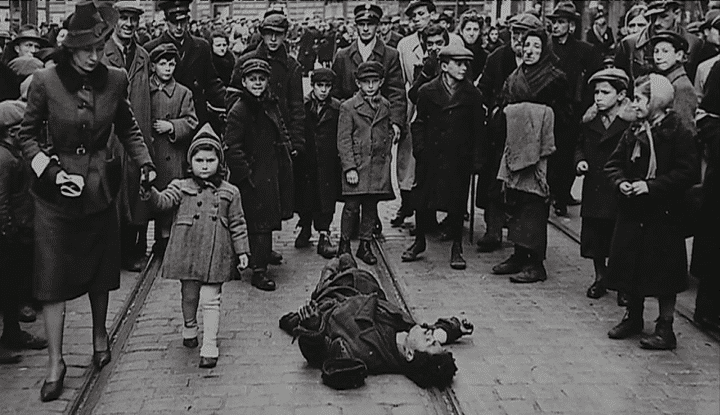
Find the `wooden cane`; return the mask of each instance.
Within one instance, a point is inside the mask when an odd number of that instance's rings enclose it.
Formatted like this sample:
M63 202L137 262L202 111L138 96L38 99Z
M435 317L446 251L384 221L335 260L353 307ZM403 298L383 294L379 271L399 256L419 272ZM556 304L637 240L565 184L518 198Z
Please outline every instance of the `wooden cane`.
M475 209L476 187L476 175L472 173L471 180L471 203L470 216L469 221L470 219L469 240L470 244L474 243L473 242L474 236Z

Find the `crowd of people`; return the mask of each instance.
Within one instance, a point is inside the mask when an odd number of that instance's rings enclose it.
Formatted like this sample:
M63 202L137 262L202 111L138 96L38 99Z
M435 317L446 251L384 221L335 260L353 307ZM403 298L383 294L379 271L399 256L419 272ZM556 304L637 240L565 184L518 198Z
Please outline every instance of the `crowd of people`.
M607 335L618 340L642 333L644 298L657 297L660 311L654 332L639 341L644 349L675 349L676 339L672 328L676 295L689 287L685 238L694 236L691 273L700 280L695 313L697 324L719 327L718 283L717 172L720 117L720 10L712 8L700 22L683 22L683 2L662 0L635 6L625 15L623 32L613 35L602 7L595 11L585 41L580 39L580 16L572 2L559 2L547 16L534 10L516 15L495 28L489 18L471 9L456 19L429 0L412 0L401 17L384 15L382 7L368 3L355 7L352 19L290 21L282 10L269 9L260 20L190 20L190 1L159 1L165 17L163 24L142 22L143 8L135 1L121 1L109 6L82 0L60 28L49 26L47 34L28 24L4 45L0 69L0 255L3 326L0 363L20 361L10 350L48 348L49 362L40 398L47 402L61 396L66 369L62 349L65 302L88 293L92 311L93 364L100 370L111 360L106 323L109 291L119 288L121 268L137 272L147 263L149 221L154 221L154 254L163 257L163 276L181 281L184 346L199 347L197 311L201 308L204 325L199 367L210 368L217 364L222 284L250 269L252 287L269 292L277 288L268 266L282 264L283 256L273 249L272 233L298 214L296 248L309 247L313 228L318 232L317 253L330 261L310 302L281 319L281 328L297 337L304 357L322 367L325 383L337 388L356 387L367 373L400 372L422 386L448 384L456 370L451 354L439 346L472 332L471 323L450 318L422 327L388 303L373 276L356 268L351 242L359 239L355 257L369 265L378 262L369 242L383 231L377 204L399 198L402 204L390 224L398 228L414 217L413 242L399 258L404 262L416 261L425 253L428 236L450 243L449 267L466 269L462 239L469 203L483 209L487 233L476 242L479 253L503 249L503 228L514 248L511 256L491 269L494 274L509 275L512 284L546 281L547 221L551 212L567 217L569 205L582 203L581 257L592 259L596 274L586 296L598 299L613 289L627 314ZM368 345L342 316L371 304L382 311L374 341ZM46 340L19 329L19 321L33 321L42 307ZM330 230L337 201L343 203L339 240L333 242ZM581 202L569 193L577 176L584 176ZM468 200L474 176L478 177L475 200ZM310 91L303 90L303 77L309 77Z

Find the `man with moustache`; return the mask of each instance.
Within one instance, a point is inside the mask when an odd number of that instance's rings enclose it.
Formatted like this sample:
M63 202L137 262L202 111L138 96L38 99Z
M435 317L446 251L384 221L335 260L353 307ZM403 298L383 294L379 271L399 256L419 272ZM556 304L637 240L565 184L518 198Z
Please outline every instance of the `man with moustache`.
M149 78L150 74L150 59L147 51L136 43L136 33L143 10L139 1L121 1L113 5L119 14L119 19L111 36L105 45L103 63L109 66L123 68L127 71L129 82L129 100L136 119L145 139L145 142L153 158L151 106ZM146 234L150 213L146 204L139 198L140 184L140 169L125 153L116 137L112 138L112 152L122 159L122 183L118 199L121 230L121 251L123 268L130 271L139 272L145 264L147 247Z

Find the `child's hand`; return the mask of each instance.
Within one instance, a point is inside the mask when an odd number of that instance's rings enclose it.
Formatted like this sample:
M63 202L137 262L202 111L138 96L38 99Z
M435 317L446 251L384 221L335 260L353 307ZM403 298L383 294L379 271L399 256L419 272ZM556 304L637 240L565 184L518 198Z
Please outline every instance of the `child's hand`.
M249 259L247 254L241 254L238 256L238 260L239 262L238 267L243 270L247 268L249 263Z
M168 121L164 120L157 120L153 123L153 127L158 134L172 133L174 131L174 127L172 123Z
M646 181L637 181L633 183L632 184L632 194L637 196L649 192L648 186Z
M354 185L358 184L359 180L359 178L357 170L353 169L352 169L346 172L346 179L349 184Z
M576 165L576 170L578 174L578 175L582 175L588 171L589 167L588 162L583 160L583 161L578 162L577 167Z
M631 196L633 191L633 185L626 181L621 183L620 182L619 188L620 192L625 196Z

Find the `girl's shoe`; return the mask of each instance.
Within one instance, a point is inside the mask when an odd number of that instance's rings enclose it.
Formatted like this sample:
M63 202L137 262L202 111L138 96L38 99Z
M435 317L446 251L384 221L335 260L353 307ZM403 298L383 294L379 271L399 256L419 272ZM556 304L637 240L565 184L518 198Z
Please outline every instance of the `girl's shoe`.
M659 350L671 350L676 348L677 342L676 337L673 331L673 318L657 318L656 327L654 333L645 337L640 340L640 345L642 349Z
M604 296L607 292L603 285L601 281L596 281L589 287L586 293L586 297L594 299L598 299Z
M214 368L217 364L218 358L216 357L208 357L200 356L199 368Z
M196 337L192 338L184 338L183 341L183 346L189 348L194 348L198 347L199 343L198 339L199 338Z

